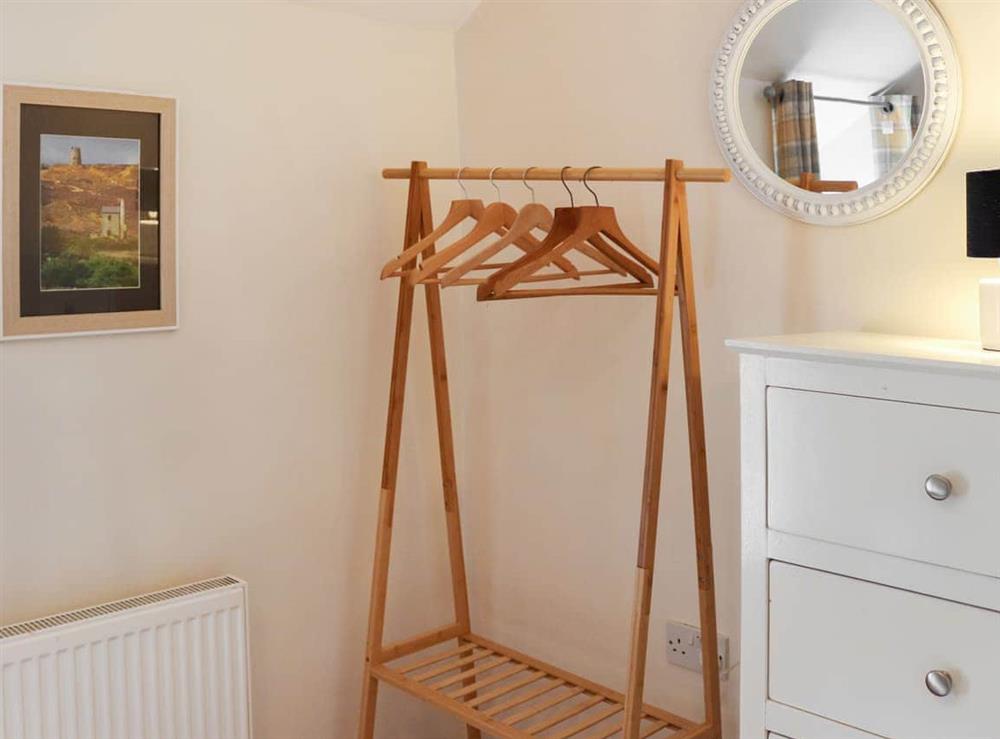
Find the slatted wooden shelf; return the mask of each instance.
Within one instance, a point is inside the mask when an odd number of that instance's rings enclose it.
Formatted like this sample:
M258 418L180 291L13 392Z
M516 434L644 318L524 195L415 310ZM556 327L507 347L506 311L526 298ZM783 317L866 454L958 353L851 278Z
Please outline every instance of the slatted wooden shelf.
M549 739L605 739L622 736L624 705L624 696L618 692L474 634L467 634L458 639L458 646L439 644L402 658L372 666L372 672L377 678L455 715L465 723L499 737L516 738L545 737ZM706 735L706 727L662 709L644 704L639 737L657 739L690 739Z

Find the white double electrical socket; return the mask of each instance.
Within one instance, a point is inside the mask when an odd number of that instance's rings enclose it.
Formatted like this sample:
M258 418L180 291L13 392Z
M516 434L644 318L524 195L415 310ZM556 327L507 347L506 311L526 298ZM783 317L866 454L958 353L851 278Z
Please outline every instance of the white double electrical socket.
M678 622L667 622L667 659L669 663L698 672L702 672L702 644L700 628ZM729 647L729 640L727 636L718 633L718 654L720 674L725 678L730 668Z

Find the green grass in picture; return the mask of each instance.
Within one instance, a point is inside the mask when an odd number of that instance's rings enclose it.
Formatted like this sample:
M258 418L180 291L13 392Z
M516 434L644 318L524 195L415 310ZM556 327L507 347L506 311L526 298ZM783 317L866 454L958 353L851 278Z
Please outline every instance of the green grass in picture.
M139 283L138 258L138 245L136 239L123 239L87 236L65 231L53 226L43 226L41 236L41 258L40 273L42 290L137 287Z

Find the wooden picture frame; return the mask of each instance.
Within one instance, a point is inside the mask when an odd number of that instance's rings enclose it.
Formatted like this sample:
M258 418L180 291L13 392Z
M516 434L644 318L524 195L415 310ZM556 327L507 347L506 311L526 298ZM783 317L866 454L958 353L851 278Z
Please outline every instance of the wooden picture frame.
M173 329L177 327L176 183L176 99L111 92L3 84L2 261L2 339L79 334ZM45 159L57 150L70 153L59 168L106 168L117 190L93 184L88 205L80 205L81 196L58 203L62 211L46 211L57 187L44 172L57 169ZM106 154L91 166L73 140L93 142L93 151L111 152L128 150L129 154ZM68 179L57 186L79 194L94 178L83 178L75 185ZM54 212L74 229L45 231ZM57 273L47 261L65 256L70 266ZM112 238L122 242L121 253L101 250ZM69 244L63 252L48 251L52 243ZM114 131L141 129L141 134L116 135ZM93 264L112 267L99 273ZM129 197L110 198L123 192ZM113 156L135 157L124 161Z

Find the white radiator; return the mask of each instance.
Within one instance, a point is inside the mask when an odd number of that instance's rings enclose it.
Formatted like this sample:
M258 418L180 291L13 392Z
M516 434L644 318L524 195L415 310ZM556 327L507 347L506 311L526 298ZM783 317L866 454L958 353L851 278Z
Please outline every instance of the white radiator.
M250 739L249 682L246 582L228 576L0 628L0 659L2 663L0 739Z

